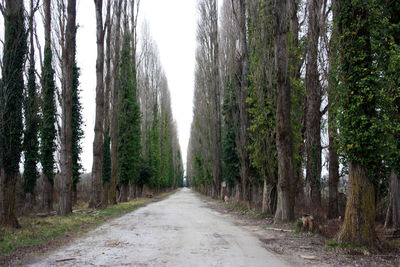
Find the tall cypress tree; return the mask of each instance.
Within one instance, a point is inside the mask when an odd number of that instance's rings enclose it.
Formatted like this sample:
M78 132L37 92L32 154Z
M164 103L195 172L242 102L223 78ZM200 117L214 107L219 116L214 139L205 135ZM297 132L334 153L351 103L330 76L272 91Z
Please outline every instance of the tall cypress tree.
M5 28L3 55L2 79L0 87L0 168L2 183L2 211L0 220L0 224L15 227L20 227L15 212L15 200L16 180L19 173L19 165L22 146L22 134L23 130L22 115L22 104L24 83L23 78L23 71L26 48L26 38L24 20L24 8L22 0L7 0L4 20Z
M31 12L29 20L30 34L30 47L29 64L28 75L27 92L24 103L25 109L25 121L24 144L23 144L25 156L23 177L24 185L24 192L26 196L25 208L26 212L32 210L33 200L33 195L38 175L37 166L39 156L38 149L39 151L38 136L39 121L38 112L37 89L35 71L35 58L34 53L33 30L33 1L31 1Z
M129 32L125 31L122 50L121 52L120 79L119 98L120 96L119 113L118 123L119 125L118 152L119 176L119 183L121 186L121 200L122 202L127 200L128 188L129 183L138 179L140 165L139 158L141 148L140 125L140 109L136 97L136 74L134 70L131 54L131 47L130 42L131 38Z

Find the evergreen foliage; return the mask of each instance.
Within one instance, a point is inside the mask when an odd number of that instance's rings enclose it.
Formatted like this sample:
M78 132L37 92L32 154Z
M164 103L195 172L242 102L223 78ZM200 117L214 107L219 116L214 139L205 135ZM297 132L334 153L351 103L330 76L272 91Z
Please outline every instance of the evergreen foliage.
M237 152L236 143L236 139L233 119L234 113L233 109L234 109L236 104L235 91L232 86L231 82L228 82L226 93L222 110L224 117L224 124L222 142L222 157L223 163L222 168L223 180L227 182L231 186L233 186L235 182L240 180L239 165L239 160Z
M156 101L153 108L153 119L151 128L150 133L149 157L148 161L151 169L151 177L149 182L149 186L154 188L160 186L161 168L161 151L160 144L159 121L159 114L157 101Z
M56 147L55 139L56 137L56 126L55 128L56 119L55 90L54 71L52 65L52 53L50 45L46 45L44 51L44 57L41 80L42 88L42 99L41 106L42 118L40 128L40 160L42 167L42 171L50 182L53 183L54 173L54 154Z
M110 146L111 140L109 132L109 129L107 129L105 133L105 135L103 143L103 147L102 164L102 180L103 184L107 182L110 182L111 178L111 163Z
M29 62L27 92L24 103L25 109L25 124L24 141L23 145L25 154L23 179L24 183L24 193L33 193L36 183L38 176L37 163L39 159L39 150L38 133L39 127L38 104L37 88L35 72L35 63L33 51L32 47Z
M349 162L356 162L367 168L367 175L376 185L379 180L377 176L377 167L381 160L380 154L383 148L382 135L382 121L378 111L381 91L379 89L382 85L378 65L374 63L379 61L380 49L380 40L376 34L381 26L379 9L375 0L367 3L363 1L345 1L341 4L337 22L340 30L339 67L339 78L340 82L338 87L339 95L338 116L339 120L341 147Z
M5 18L5 35L3 57L2 79L0 89L0 118L1 122L0 131L0 142L1 164L4 169L6 180L11 178L10 174L19 172L19 165L22 148L22 139L23 127L22 116L23 94L24 85L23 74L24 63L26 51L26 35L24 21L24 9L22 3L14 15L12 10L6 10Z
M82 126L83 126L82 111L82 105L80 101L80 97L79 80L80 72L75 59L73 70L73 77L72 100L72 155L73 173L72 171L73 179L73 187L79 182L80 176L82 174L83 168L80 155L82 151L81 141L84 136L84 132Z
M133 65L131 56L131 48L130 43L131 37L127 31L124 35L123 45L121 53L120 78L119 96L120 100L118 122L119 127L118 150L119 183L122 184L127 185L131 182L135 183L137 180L140 173L140 163L139 158L141 149L141 145L140 118L141 120L140 108L137 102L136 95L136 74L133 70Z

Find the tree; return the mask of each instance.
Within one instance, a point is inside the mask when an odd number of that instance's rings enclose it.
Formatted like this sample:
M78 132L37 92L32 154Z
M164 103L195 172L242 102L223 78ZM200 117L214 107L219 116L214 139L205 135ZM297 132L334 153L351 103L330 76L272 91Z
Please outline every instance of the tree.
M277 166L275 138L276 134L275 127L276 96L273 42L273 17L271 13L270 3L261 1L249 1L249 41L249 77L248 96L247 100L248 104L249 122L249 149L252 165L258 172L259 179L253 179L260 184L263 182L263 191L262 212L275 213L276 205Z
M274 221L278 222L285 221L290 221L294 219L293 161L291 131L291 120L290 115L291 107L290 96L291 94L288 67L287 34L287 10L286 1L282 1L276 0L274 8L275 10L275 37L274 41L275 53L275 61L277 85L277 101L276 124L276 143L278 158L278 186L277 208Z
M119 81L119 77L120 69L119 71L120 49L120 32L122 1L124 0L118 0L117 5L116 3L115 18L116 22L115 27L114 50L114 57L113 64L114 68L113 79L114 79L112 91L112 97L111 126L110 130L111 142L111 149L110 153L111 157L111 187L110 200L113 204L117 203L116 189L118 178L118 126L118 101Z
M96 104L95 135L93 143L93 154L92 177L92 186L91 199L89 203L89 207L94 208L100 207L101 203L101 189L102 169L101 165L102 161L104 125L104 85L103 81L104 77L104 43L105 27L103 27L103 19L102 12L103 0L95 0L96 16L96 27L97 49L96 74Z
M38 131L39 126L38 105L37 86L36 82L35 65L34 42L34 29L33 24L34 18L34 14L36 10L33 0L31 0L30 3L29 31L30 39L29 66L28 73L27 93L24 100L25 118L25 127L23 143L24 153L25 154L23 180L24 180L25 204L25 210L29 212L32 210L34 199L34 190L38 176L37 164L39 159L39 152Z
M140 133L140 108L136 99L136 72L134 72L133 64L131 54L131 38L126 26L123 41L123 45L121 53L120 77L119 98L119 109L118 124L119 128L118 145L118 158L119 180L121 191L121 202L126 202L128 195L129 182L134 182L138 179L140 164L140 156L141 146L140 142L141 138Z
M321 174L321 138L320 134L321 130L321 121L322 113L320 112L321 102L321 85L319 81L318 62L318 44L320 33L320 21L322 0L311 0L307 2L308 18L308 26L306 50L306 78L305 76L306 100L307 105L306 112L306 140L305 144L306 156L306 164L307 204L308 207L321 205L321 188L320 184Z
M339 63L341 83L339 87L340 98L339 107L339 119L342 145L349 163L349 185L344 222L338 238L340 242L364 246L374 246L376 242L375 221L375 189L374 182L377 182L376 169L379 157L380 142L378 132L377 96L378 92L377 85L378 78L375 64L373 64L375 52L372 35L374 26L378 25L377 1L340 1L340 8L337 21L340 32L340 48Z
M237 63L240 67L237 77L239 85L235 87L238 110L238 117L235 123L238 153L240 161L240 170L241 182L240 199L249 203L250 199L250 164L248 146L249 148L249 135L248 130L249 126L248 115L248 106L246 100L248 96L247 90L248 84L248 72L249 68L248 63L248 50L246 20L246 0L238 0L238 7L235 7L234 1L232 1L232 9L235 15L235 18L237 22L239 34L239 44L238 55L236 65Z
M400 180L399 176L400 170L400 97L397 90L400 86L400 79L398 74L400 70L400 17L397 15L400 11L400 2L392 1L390 2L385 2L385 14L387 18L387 24L383 27L384 33L379 33L380 36L385 36L384 44L387 46L383 63L386 75L385 83L387 91L385 100L386 104L384 108L387 128L388 135L386 139L388 141L386 158L391 169L390 182L389 202L385 222L385 228L391 227L395 229L400 229ZM391 41L388 42L386 38Z
M110 187L111 175L111 163L110 146L111 142L110 135L110 105L111 83L111 72L112 74L111 65L111 39L112 31L111 8L111 0L107 0L107 14L105 23L107 36L106 41L106 56L105 61L106 69L105 84L104 107L104 140L103 144L102 167L102 178L104 193L103 206L107 206L109 202Z
M80 179L83 169L80 155L82 152L81 140L84 136L84 132L82 128L83 123L82 114L82 105L80 101L80 97L79 80L80 72L75 59L73 70L73 77L72 100L72 161L73 169L72 174L73 178L72 185L72 201L74 205L77 200L77 185Z
M337 94L336 90L337 86L336 72L337 66L336 62L337 58L337 46L338 36L337 25L333 25L333 30L330 42L329 55L329 69L328 102L329 103L328 116L329 152L329 174L328 181L329 189L328 212L328 218L336 218L339 216L338 205L338 194L339 172L338 140L337 125L336 115L337 111ZM333 0L331 5L333 14L333 21L336 21L336 18L338 10L337 1Z
M0 224L5 226L20 227L18 220L15 213L15 200L16 180L19 173L19 168L20 156L22 148L22 134L23 130L22 115L22 104L24 83L23 78L23 71L26 48L26 37L24 21L24 6L22 0L7 0L6 3L4 25L5 33L4 38L3 59L2 78L0 90L0 175L2 186L2 211L0 219Z
M65 48L63 51L63 64L65 79L64 77L65 86L63 86L62 95L62 119L61 142L61 185L59 199L59 212L62 216L72 212L72 174L73 170L72 159L72 99L73 77L74 55L76 35L76 0L68 0L66 33L65 44Z
M40 160L42 167L43 180L41 205L42 209L48 212L52 211L53 205L54 171L54 154L56 147L55 141L56 137L56 130L55 126L56 120L55 91L54 70L52 66L51 32L51 0L45 0L45 38L44 59L41 77L42 93L41 112L42 110L42 119L40 127Z

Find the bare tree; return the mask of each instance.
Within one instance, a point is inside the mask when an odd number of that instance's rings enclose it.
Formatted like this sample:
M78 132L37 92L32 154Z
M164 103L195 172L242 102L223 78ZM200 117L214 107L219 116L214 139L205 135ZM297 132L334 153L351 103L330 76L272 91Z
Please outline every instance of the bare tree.
M105 28L103 25L103 17L102 12L103 0L95 0L96 18L97 57L96 66L96 110L95 129L94 127L95 135L93 145L93 154L92 177L92 188L91 199L89 203L89 208L98 208L101 204L101 199L102 161L102 154L104 131L103 127L104 119L104 85L103 81L104 77L104 42Z
M63 65L65 77L65 87L63 87L62 98L63 98L62 107L62 121L61 144L61 184L59 202L59 212L62 216L72 212L72 135L72 90L73 76L74 54L76 38L76 0L68 0L67 15L68 13L66 29L65 48L63 51L64 64Z

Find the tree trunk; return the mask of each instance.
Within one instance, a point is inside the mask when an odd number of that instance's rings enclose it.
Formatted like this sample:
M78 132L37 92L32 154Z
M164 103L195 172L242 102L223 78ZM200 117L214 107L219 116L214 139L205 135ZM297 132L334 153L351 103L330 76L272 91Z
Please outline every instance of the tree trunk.
M121 184L120 187L121 191L120 189L120 201L121 203L129 201L128 200L129 186L126 184Z
M4 169L0 169L1 174L2 196L2 208L1 212L0 225L13 227L15 228L19 228L21 227L18 221L16 214L16 203L15 199L16 191L16 185L17 173L12 176L5 174Z
M374 186L367 176L366 173L365 167L358 163L353 162L349 164L349 184L344 222L340 233L338 237L339 242L346 243L350 243L354 245L373 247L376 244L377 238L375 230L375 197Z
M63 87L62 118L61 147L61 183L59 201L59 212L62 216L72 212L72 148L72 98L73 76L74 54L76 34L76 0L68 0L66 34L65 50L63 52L63 58L65 74L65 87Z
M213 197L215 198L219 198L223 197L218 195L221 190L222 172L222 152L221 129L221 105L219 79L220 78L219 71L219 55L218 32L218 16L217 1L212 1L212 25L211 38L213 46L212 53L212 62L213 86L212 90L213 92L213 96L214 117L213 115L214 123L214 155L213 170L214 188L215 186Z
M111 16L111 0L107 0L107 6L106 29L107 33L106 44L106 56L105 60L106 70L105 83L104 106L104 135L109 137L110 131L110 104L111 82L111 34L112 29ZM103 181L103 191L104 193L102 206L104 207L108 206L109 202L110 186L110 181ZM103 150L103 158L105 152ZM107 144L110 145L110 142Z
M96 16L96 27L97 49L96 74L96 113L94 133L95 132L93 147L93 154L92 177L92 190L91 199L89 203L89 208L99 208L101 205L102 163L104 124L104 86L103 82L104 70L104 36L102 12L102 0L95 0Z
M287 33L287 10L286 1L275 0L275 10L276 30L274 43L275 49L275 63L277 74L277 101L276 124L276 134L277 132L276 142L278 158L278 184L277 209L275 215L275 222L292 221L294 218L293 161L291 131L291 116L290 111L291 107L290 88L288 68Z
M320 110L321 102L321 86L319 81L318 62L318 43L320 32L319 23L321 4L321 0L312 0L308 2L308 24L306 66L306 72L305 83L307 100L306 119L306 178L307 192L306 196L308 208L312 209L321 205L321 188L320 184L321 174L321 139L320 135L321 127L321 114Z
M43 180L42 187L41 207L41 209L47 213L50 213L53 209L53 186L54 188L52 181L49 179L47 177L44 173L42 176L43 177L42 182Z
M337 47L334 41L337 37L338 33L337 31L337 27L333 27L332 34L330 42L329 57L329 76L328 83L329 81L328 90L328 103L329 107L328 114L328 123L329 145L328 152L329 150L329 176L328 180L329 190L328 212L327 216L331 219L336 218L339 216L338 200L339 166L339 158L337 150L336 140L338 135L337 123L335 114L337 110L337 101L336 97L337 83L332 72L332 68L336 57L336 53ZM337 19L335 18L338 11L337 0L332 0L332 12L333 20Z
M77 202L77 184L74 183L72 187L72 205L75 205Z
M114 72L113 76L114 80L114 84L112 92L112 103L111 126L110 130L111 132L111 177L110 200L112 204L117 204L117 196L116 191L118 175L117 149L118 147L118 101L119 79L119 71L120 49L120 32L121 16L121 12L122 0L118 0L116 11L116 25L115 29L116 35L115 34L114 53L114 60L113 64L114 68Z
M109 205L110 183L109 181L105 181L103 184L103 189L104 195L102 201L102 207L104 208L108 206Z
M329 176L328 180L329 188L328 216L329 219L337 218L339 214L338 207L338 193L339 171L339 166L337 148L335 144L335 140L337 136L337 130L335 126L334 117L333 112L329 112L328 116L329 132Z
M390 194L386 219L385 222L385 228L387 228L391 227L394 229L400 229L400 182L398 174L397 174L393 169L391 173Z
M238 154L240 161L240 167L241 187L239 200L248 202L250 198L249 193L249 189L250 181L249 183L250 170L249 153L248 148L249 144L248 142L249 138L248 129L249 125L248 118L247 102L248 70L248 52L247 45L246 12L246 0L239 0L239 29L240 33L239 38L240 46L239 51L240 49L240 87L238 87L236 92L238 104L239 116L238 130L236 134L238 142L237 143Z

